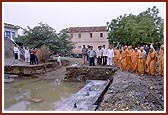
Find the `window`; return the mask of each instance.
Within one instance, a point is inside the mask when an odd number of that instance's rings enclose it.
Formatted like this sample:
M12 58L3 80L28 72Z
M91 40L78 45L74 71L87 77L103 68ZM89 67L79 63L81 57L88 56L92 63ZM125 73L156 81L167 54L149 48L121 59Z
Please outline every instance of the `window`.
M5 37L10 38L11 38L11 36L10 31L5 31Z
M90 38L92 38L92 33L90 33Z
M78 38L81 38L81 34L78 34Z
M103 37L103 33L100 33L100 37Z
M73 34L70 34L70 37L73 38Z
M12 38L15 39L15 32L12 32Z
M80 46L78 46L78 48L83 48Z

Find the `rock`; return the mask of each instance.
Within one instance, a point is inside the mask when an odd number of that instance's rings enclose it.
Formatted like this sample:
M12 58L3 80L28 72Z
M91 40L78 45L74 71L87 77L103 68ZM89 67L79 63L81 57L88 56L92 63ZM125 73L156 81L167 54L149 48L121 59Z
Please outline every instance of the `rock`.
M151 86L150 89L151 90L153 90L155 88Z
M9 75L10 78L17 78L19 76L17 75Z
M37 98L32 98L28 100L35 103L39 103L43 101L43 99Z
M8 79L4 79L5 84L6 83L10 83L14 82L14 79L10 78Z

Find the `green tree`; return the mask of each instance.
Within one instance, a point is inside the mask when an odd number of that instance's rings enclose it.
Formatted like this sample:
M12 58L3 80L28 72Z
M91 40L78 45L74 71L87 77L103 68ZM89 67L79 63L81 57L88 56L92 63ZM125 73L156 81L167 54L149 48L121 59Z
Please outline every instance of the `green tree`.
M66 31L61 31L61 32L57 34L55 30L47 24L43 24L42 22L37 26L36 26L33 28L28 27L28 28L29 29L24 31L24 35L17 38L17 42L21 42L22 43L26 46L30 47L31 48L35 48L33 47L39 48L43 46L50 48L48 49L55 52L56 53L61 53L63 54L71 52L72 49L74 48L72 43L69 39L68 41L68 35L64 32Z
M108 39L110 43L113 43L120 42L120 44L133 44L131 45L136 46L140 43L148 42L151 43L162 42L164 37L164 25L163 25L164 23L162 18L158 16L159 10L154 6L152 9L148 8L147 10L143 12L138 15L128 14L130 15L124 14L124 16L120 16L116 19L114 19L109 23L107 23L110 31L108 35Z

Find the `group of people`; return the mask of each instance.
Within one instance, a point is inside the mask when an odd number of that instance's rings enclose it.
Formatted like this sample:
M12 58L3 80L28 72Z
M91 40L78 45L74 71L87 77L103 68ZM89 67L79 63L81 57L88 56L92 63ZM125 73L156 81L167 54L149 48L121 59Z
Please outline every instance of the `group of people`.
M82 52L84 63L85 65L88 60L90 66L95 66L95 59L97 59L97 64L99 65L103 64L104 66L107 65L111 65L113 64L114 52L114 51L111 45L109 48L110 49L106 49L105 45L101 46L98 46L98 48L96 52L93 48L93 46L88 46L86 49L85 45L83 45Z
M30 54L30 65L38 64L38 61L37 50L38 52L37 48L31 48L33 49L29 50Z
M26 46L25 48L24 53L25 62L28 63L30 63L30 65L38 64L38 61L37 50L38 52L37 48L33 48L29 50ZM20 59L21 52L21 48L15 44L14 49L14 55L15 59Z
M153 76L155 75L156 71L156 62L159 62L159 70L158 68L159 75L163 76L164 74L164 45L161 45L160 48L159 53L158 51L157 53L152 44L149 48L147 45L144 47L139 46L133 49L131 45L129 46L124 46L119 49L118 47L113 49L114 48L110 45L108 49L104 47L106 45L100 46L99 45L97 51L93 50L93 46L89 46L86 48L84 44L83 47L82 51L84 64L88 61L90 66L95 66L95 61L97 58L97 65L104 65L102 66L108 65L112 65L119 66L121 71L125 71L124 70L132 72L138 73L143 76L145 73L145 71L148 75Z

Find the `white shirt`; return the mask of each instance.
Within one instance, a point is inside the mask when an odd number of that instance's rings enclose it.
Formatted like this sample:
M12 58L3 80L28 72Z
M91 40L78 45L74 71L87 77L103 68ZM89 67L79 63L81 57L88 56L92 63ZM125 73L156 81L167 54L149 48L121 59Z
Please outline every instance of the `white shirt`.
M103 56L107 56L107 49L106 48L102 48L102 50Z
M109 49L108 48L107 53L108 58L113 58L114 56L114 50L113 49Z
M58 56L57 61L58 62L62 61L61 60L60 58L62 57Z
M14 47L14 53L18 53L19 51L18 47Z
M96 53L97 54L97 58L98 57L102 56L102 51L98 49Z
M28 49L25 49L25 58L30 57L30 54Z

